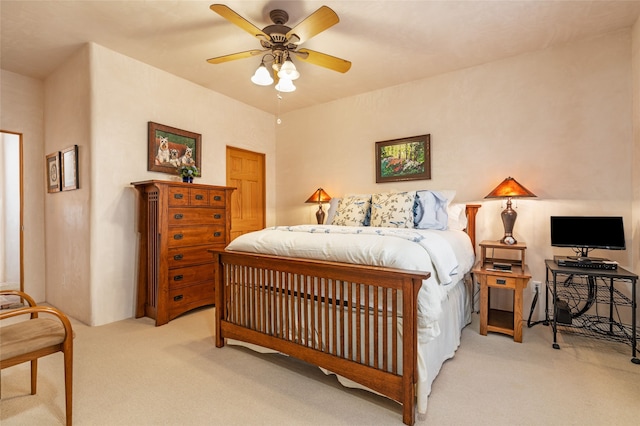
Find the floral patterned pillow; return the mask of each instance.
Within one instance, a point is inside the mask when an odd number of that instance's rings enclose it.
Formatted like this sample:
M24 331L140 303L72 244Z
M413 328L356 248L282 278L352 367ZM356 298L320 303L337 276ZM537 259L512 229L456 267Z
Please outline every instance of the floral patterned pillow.
M365 226L368 214L369 214L371 204L371 200L370 196L347 196L339 200L335 215L331 223L332 225L349 226Z
M414 216L413 209L416 193L415 191L375 194L372 196L371 207L371 226L380 227L414 228Z

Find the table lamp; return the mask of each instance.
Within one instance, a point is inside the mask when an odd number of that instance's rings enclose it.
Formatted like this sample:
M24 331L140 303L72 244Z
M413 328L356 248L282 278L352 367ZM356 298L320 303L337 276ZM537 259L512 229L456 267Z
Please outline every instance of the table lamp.
M536 197L533 193L524 187L511 177L508 177L502 182L484 198L507 198L507 202L506 209L502 211L501 215L505 232L504 236L500 241L501 243L511 245L516 244L517 242L512 233L517 216L517 212L512 209L511 198Z
M322 188L318 188L306 201L306 203L318 203L319 208L316 213L317 223L322 224L325 218L325 213L322 208L322 203L330 202L331 198Z

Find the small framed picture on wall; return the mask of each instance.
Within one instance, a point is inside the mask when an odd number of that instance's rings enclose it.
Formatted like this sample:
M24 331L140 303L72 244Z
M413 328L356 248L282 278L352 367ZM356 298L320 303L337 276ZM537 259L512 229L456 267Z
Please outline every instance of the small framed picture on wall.
M74 145L61 151L62 189L62 191L74 190L79 188L78 175L78 164L77 160L78 152L78 146Z
M48 193L60 192L61 188L61 183L60 160L60 152L56 152L46 156L46 167L47 185L47 189Z

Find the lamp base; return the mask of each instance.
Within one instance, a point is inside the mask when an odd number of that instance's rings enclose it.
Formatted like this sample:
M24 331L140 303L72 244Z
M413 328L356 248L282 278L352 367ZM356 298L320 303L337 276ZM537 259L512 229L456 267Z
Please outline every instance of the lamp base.
M501 216L503 223L505 232L504 236L500 241L500 243L508 245L512 245L518 243L512 233L517 216L517 212L514 210L512 208L511 198L509 196L505 210L502 211Z
M323 224L325 217L325 213L322 208L322 204L319 204L319 208L317 212L316 213L317 223L319 224Z
M508 245L512 245L517 244L517 240L512 236L508 235L505 235L499 242L502 244Z

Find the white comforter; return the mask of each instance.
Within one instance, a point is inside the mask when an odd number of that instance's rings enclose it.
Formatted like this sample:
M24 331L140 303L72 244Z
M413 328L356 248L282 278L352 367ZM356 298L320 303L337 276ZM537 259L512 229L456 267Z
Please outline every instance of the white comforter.
M458 282L473 267L474 255L469 236L462 231L425 230L369 227L351 227L327 225L300 225L269 228L240 236L227 246L227 250L261 253L282 256L308 258L430 272L432 276L424 282L418 296L418 339L423 344L440 334L438 322L441 312L441 303L446 296L448 284Z

